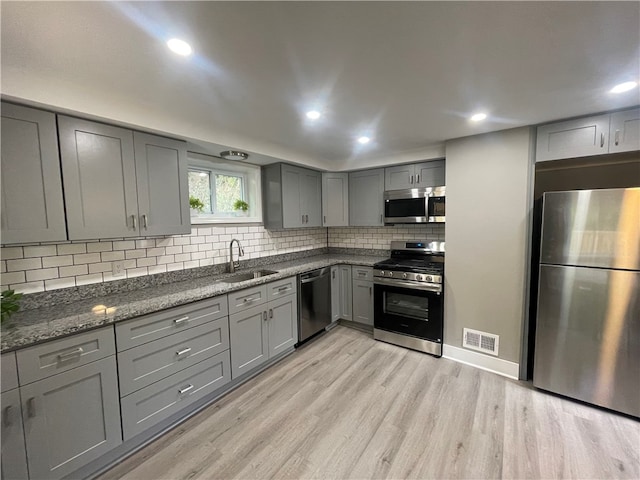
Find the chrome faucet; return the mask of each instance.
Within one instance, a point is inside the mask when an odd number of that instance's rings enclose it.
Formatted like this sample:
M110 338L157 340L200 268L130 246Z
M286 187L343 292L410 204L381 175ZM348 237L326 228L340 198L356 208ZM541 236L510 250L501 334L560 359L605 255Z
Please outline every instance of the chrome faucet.
M234 270L240 266L239 258L236 262L234 262L233 257L233 246L234 242L236 242L238 246L238 258L244 255L244 250L240 243L240 241L236 239L232 239L230 243L230 256L229 271L232 273L236 271Z

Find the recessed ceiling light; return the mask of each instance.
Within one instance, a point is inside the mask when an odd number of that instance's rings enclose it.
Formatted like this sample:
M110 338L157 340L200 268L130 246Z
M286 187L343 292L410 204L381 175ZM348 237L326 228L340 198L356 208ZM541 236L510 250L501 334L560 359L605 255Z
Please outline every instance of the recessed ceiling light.
M306 116L307 118L313 120L320 118L321 114L319 111L313 110L308 112L307 111Z
M622 93L633 89L638 86L637 82L633 81L628 81L630 82L625 82L617 85L613 87L610 91L610 93Z
M369 137L365 136L362 136L357 139L357 141L361 144L365 144L369 143L371 139Z
M220 153L220 157L221 157L228 160L243 160L248 158L249 156L248 154L243 152L237 151L224 151Z
M167 41L167 46L175 53L183 56L187 56L192 53L192 49L190 45L186 42L176 38L174 38Z
M473 115L470 118L471 121L478 122L486 119L487 117L488 116L484 113L477 113Z

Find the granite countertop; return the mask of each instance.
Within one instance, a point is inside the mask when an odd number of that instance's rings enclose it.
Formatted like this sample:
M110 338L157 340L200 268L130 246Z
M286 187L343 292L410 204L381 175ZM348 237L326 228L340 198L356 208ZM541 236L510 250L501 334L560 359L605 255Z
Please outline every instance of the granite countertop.
M364 255L334 254L324 254L280 263L266 264L261 268L277 271L277 273L263 277L236 283L226 283L225 280L234 274L213 275L126 292L91 298L71 303L22 311L15 314L1 328L1 349L2 353L84 331L196 301L271 282L323 267L339 264L371 266L387 257ZM261 269L259 267L245 270L239 270L235 274Z

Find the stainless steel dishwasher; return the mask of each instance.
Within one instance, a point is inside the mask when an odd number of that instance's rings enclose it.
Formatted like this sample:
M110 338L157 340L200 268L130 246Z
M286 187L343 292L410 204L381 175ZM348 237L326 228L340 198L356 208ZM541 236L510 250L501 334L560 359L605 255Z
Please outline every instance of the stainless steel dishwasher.
M298 336L299 342L303 342L326 327L331 324L331 299L330 268L326 267L303 274L298 275L298 304L299 308L298 323Z

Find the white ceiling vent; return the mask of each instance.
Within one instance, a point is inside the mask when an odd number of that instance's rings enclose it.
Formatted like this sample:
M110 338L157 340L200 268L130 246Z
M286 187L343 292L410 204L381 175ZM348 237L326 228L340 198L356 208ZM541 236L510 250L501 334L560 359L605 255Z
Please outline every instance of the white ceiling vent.
M499 343L499 336L471 329L465 328L463 330L463 347L479 351L493 355L498 355Z

